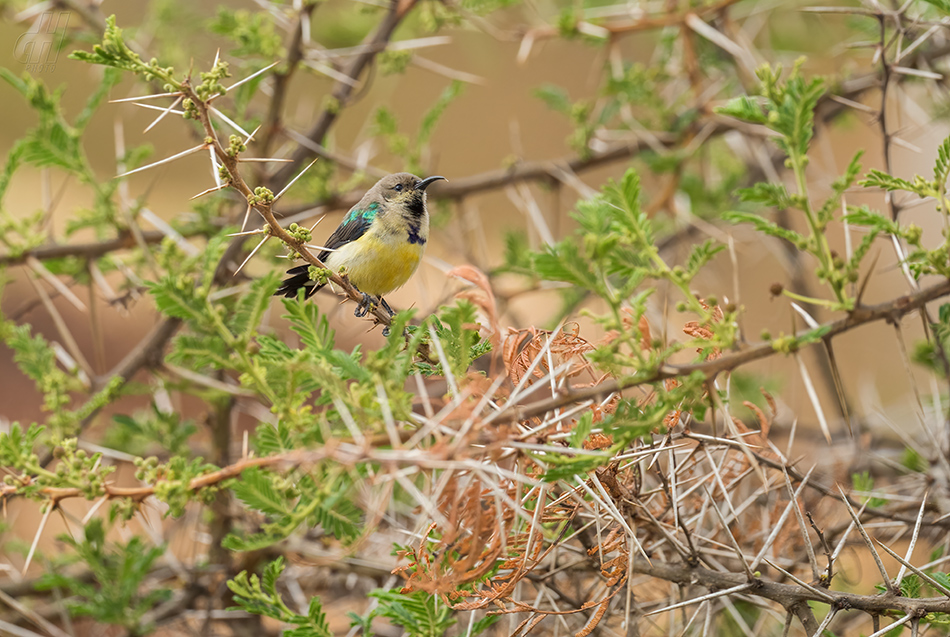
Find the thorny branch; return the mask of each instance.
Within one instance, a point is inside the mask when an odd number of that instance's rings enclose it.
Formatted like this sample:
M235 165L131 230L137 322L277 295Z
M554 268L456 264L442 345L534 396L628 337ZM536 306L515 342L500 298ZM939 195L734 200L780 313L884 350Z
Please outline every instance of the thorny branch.
M721 439L680 430L631 444L610 466L551 485L539 482L540 466L553 456L601 452L596 427L582 450L564 446L572 423L582 412L609 413L612 396L631 388L701 372L713 389L716 376L781 352L767 342L725 353L721 358L691 365L663 365L639 378L609 380L588 388L572 388L569 376L548 365L546 374L506 396L479 395L479 410L458 399L442 412L422 400L433 416L399 424L394 437L326 441L320 449L293 451L259 458L248 455L222 469L194 478L184 487L195 492L231 481L252 467L270 467L289 474L328 461L347 467L371 464L376 475L366 492L389 489L404 476L424 469L433 478L424 494L407 489L424 515L410 515L440 524L441 540L419 541L412 574L405 570L407 588L445 594L464 583L473 585L469 598L449 603L527 615L521 626L531 629L547 616L558 622L570 614L591 615L577 635L585 637L603 623L638 634L654 616L668 616L669 632L689 622L710 622L713 607L731 609L734 599L796 616L807 634L815 635L820 627L810 604L831 610L820 628L828 628L838 610L859 610L875 617L904 615L904 622L931 613L950 613L949 598L854 594L832 590L833 566L853 527L846 525L813 527L828 557L827 576L811 582L796 579L808 539L768 528L776 519L773 507L799 506L784 501L783 471L801 486L807 477L775 450L760 415L761 432L739 428L739 434ZM457 200L524 180L552 181L637 155L644 146L636 140L614 143L583 157L574 154L554 161L516 162L509 168L453 180L438 195ZM387 15L345 71L352 82L339 82L307 139L320 145L345 106L352 102L355 85L416 2L391 1ZM893 323L950 293L950 282L944 281L882 304L859 307L844 318L825 324L824 342L880 319ZM862 508L858 521L873 521L900 539L914 523L930 534L950 523L939 505L927 506L913 483L906 491L914 503ZM97 387L113 376L128 382L140 369L160 365L164 346L181 324L177 319L165 319L111 372L93 380ZM604 29L612 36L673 25L697 27L695 20L724 19L731 0L691 11L609 21ZM129 235L97 243L43 246L16 255L0 255L0 265L73 255L91 260L114 251L141 246ZM288 55L266 115L265 146L280 132L284 97L301 52L301 21L309 18L310 4L304 5L289 33ZM680 151L701 130L708 136L737 132L754 136L761 133L705 114L685 135L653 134L665 150ZM206 106L186 82L184 93L196 104L209 147L231 175L233 187L247 198L254 194L215 135ZM822 497L860 509L863 497L839 493L824 481L809 481L800 503L810 521ZM281 227L269 202L252 205L267 222L267 236L277 236L309 263L322 267L309 251ZM105 484L102 500L128 499L140 503L156 494L156 485L121 487ZM296 162L276 172L269 183L282 187L313 149L302 144L293 155ZM866 76L845 87L839 97L853 102L878 85ZM77 489L43 489L52 506L85 495ZM681 604L672 602L644 577L678 584ZM327 208L349 208L359 196L354 192L337 195L321 204ZM885 72L880 120L886 144L887 45L881 43ZM825 97L817 116L826 121L842 111L841 103ZM528 400L527 391L551 381L552 397ZM552 26L527 31L526 43L558 33ZM360 297L344 279L330 277L354 301ZM144 232L139 238L147 245L163 240L163 232ZM761 558L775 568L749 575L750 566ZM946 46L928 50L929 63L946 55ZM716 516L709 514L710 499L699 494L716 492ZM315 557L326 560L326 548L309 546ZM484 576L501 564L498 577L486 583ZM543 530L564 522L554 539ZM195 600L187 596L175 611L191 607ZM2 485L0 497L16 491L10 485ZM919 518L905 514L920 505ZM58 3L82 9L78 2Z
M559 407L590 400L602 399L616 392L642 385L699 372L712 379L721 373L733 370L743 365L781 353L769 342L763 342L710 361L681 365L665 364L658 369L645 375L624 380L611 379L592 387L580 389L564 388L558 396L525 405L514 405L492 420L499 422L514 422L536 417ZM950 279L923 289L913 294L907 295L876 305L857 308L846 317L823 325L823 340L831 340L836 336L865 324L882 320L897 323L905 314L922 309L931 301L950 295Z
M362 294L347 280L335 272L329 270L320 260L315 257L304 242L297 239L286 230L276 218L270 201L258 201L256 195L244 180L239 168L239 158L228 154L218 139L208 113L208 105L196 95L188 81L182 83L182 91L195 105L201 123L207 136L206 143L214 152L218 160L227 170L230 177L230 186L236 190L248 201L250 206L263 217L267 224L267 232L263 236L276 236L308 263L328 272L328 279L341 289L344 295L351 300L358 302L362 299ZM373 307L372 312L377 322L387 326L391 323L391 317L381 306Z

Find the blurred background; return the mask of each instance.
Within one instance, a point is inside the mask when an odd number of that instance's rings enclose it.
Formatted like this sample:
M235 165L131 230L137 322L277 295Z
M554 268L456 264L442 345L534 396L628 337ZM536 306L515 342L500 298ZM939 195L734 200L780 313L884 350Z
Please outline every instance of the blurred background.
M277 210L307 226L326 215L313 234L318 244L332 232L350 204L382 174L406 169L449 178L429 191L433 230L424 263L407 285L387 298L395 308L415 307L425 316L466 286L448 272L467 263L490 275L502 328L550 328L569 320L592 343L604 336L583 311L601 311L594 301L522 273L524 256L574 232L573 206L633 166L642 176L644 207L662 230L658 240L667 263L682 263L693 245L710 237L729 246L693 284L696 293L740 305L743 340L750 343L807 327L788 299L769 294L773 282L805 295L823 295L812 272L816 264L746 226L732 226L719 218L730 209L770 212L738 201L733 192L762 178L794 185L765 130L714 114L730 97L756 91L755 68L766 63L791 68L802 55L805 75L823 75L836 98L822 100L807 173L811 199L821 201L860 149L864 170L890 167L897 177L930 176L939 143L946 137L945 28L931 28L923 2L902 43L911 72L893 74L883 101L879 20L861 13L809 12L810 3L783 0L728 2L423 2L397 27L392 46L353 81L342 73L383 16L385 3L328 0L307 13L308 58L297 66L284 96L281 125L289 132L271 137L265 156L291 157L342 81L355 86L322 144L320 161L283 199ZM77 1L73 2L1 2L0 64L15 77L27 73L61 94L62 113L72 122L103 81L103 69L68 58L98 40L102 17L112 14L137 47L177 70L210 68L216 55L229 62L236 81L286 56L294 2ZM58 343L64 337L37 287L42 285L95 375L115 368L160 321L151 301L122 268L139 272L144 262L133 241L104 275L107 285L75 286L76 304L20 257L15 223L40 216L46 244L79 244L104 240L95 229L74 227L96 205L94 188L59 170L25 165L16 170L2 199L6 283L0 305L4 316ZM940 413L931 377L903 354L924 336L920 318L908 318L899 329L882 322L851 331L833 342L856 436L849 437L823 351L815 347L802 354L839 451L842 476L864 467L866 449L924 439L920 424ZM120 181L120 198L149 237L172 223L196 251L203 248L202 224L241 224L245 206L225 192L190 200L215 184L206 154L198 153ZM150 163L196 145L195 129L172 114L144 133L159 113L127 103L106 103L93 114L81 144L98 182L109 185L127 162ZM758 390L765 387L779 402L771 437L781 446L796 426L792 457L825 442L797 360L773 356L732 376L733 390L764 405ZM0 344L0 425L41 420L41 396L14 364L12 351ZM864 303L878 303L912 291L890 243L880 238L873 246ZM42 70L30 70L17 44L46 10L64 15L62 48ZM22 135L37 124L37 113L9 82L0 82L0 156L8 157ZM352 308L327 291L315 299L330 316L341 349L380 347L381 333L352 318ZM276 84L266 73L253 94L230 96L223 109L248 131L266 120ZM8 512L4 552L21 554L35 534L39 514L32 505L15 502ZM661 287L652 298L649 319L654 333L675 341L689 318L674 311L677 298ZM122 446L111 416L143 408L148 399L132 396L102 410L85 434L92 445ZM897 198L903 221L916 224L938 244L944 223L932 202ZM241 275L253 277L288 265L271 243L252 259ZM845 202L890 213L883 192L854 187ZM860 230L833 223L828 239L841 254L861 240ZM124 76L107 94L113 100L142 95L152 90ZM172 391L166 399L184 417L200 417L198 400ZM253 164L250 183L267 183L283 165ZM53 517L39 547L51 551L64 524ZM252 410L240 414L234 446L257 421ZM818 324L843 316L816 306L804 306ZM804 229L803 219L773 212L791 228ZM280 307L275 300L267 320L281 330ZM68 504L81 519L89 504ZM889 41L884 57L896 54ZM204 445L201 433L189 444Z
M411 55L404 61L395 54L372 69L328 136L324 146L355 163L348 167L321 159L325 176L292 189L284 202L297 213L319 203L319 194L344 186L354 193L373 184L372 175L349 183L353 167L388 172L407 168L406 158L392 152L382 132L380 109L391 115L411 145L424 113L447 89L459 94L447 104L418 160L425 174L444 174L452 184L528 162L557 163L580 157L570 140L579 127L544 96L563 93L575 110L604 108L613 65L635 70L626 74L644 86L637 131L624 122L595 127L592 148L626 142L639 149L586 165L563 184L549 177L474 189L462 199L440 199L440 185L432 190L433 234L423 265L406 287L392 294L391 304L428 312L451 297L461 284L445 275L454 265L471 264L492 273L505 264L506 243L536 249L571 233L573 203L632 166L642 174L646 205L668 230L667 261L680 262L698 237L734 242L735 262L724 252L700 279L697 292L742 304L744 338L757 342L762 329L786 333L803 326L784 299L771 299L768 286L799 275L808 281L813 264L789 262L777 241L765 240L750 228L716 222L717 214L740 206L728 190L746 184L744 168L788 180L781 166L765 161L772 149L759 134L740 141L741 131L715 132L700 161L685 164L683 180L652 172L662 161L648 143L664 134L657 126L706 115L743 83L755 88L747 68L754 63L791 64L804 55L806 73L826 75L830 84L874 73L873 18L805 12L806 2L749 2L730 7L725 23L745 53L738 60L695 32L699 96L691 94L683 58L670 43L684 27L636 29L606 41L589 35L561 38L548 27L574 5L536 2L508 6L463 24L443 23L436 36L427 27L427 8L410 17L396 32ZM163 2L102 2L99 11L136 32L135 40L175 68L207 68L218 51L237 68L251 60L264 67L261 53L215 31L226 30L229 14L270 6L274 18L244 29L269 42L276 60L284 42L281 3L187 3ZM916 429L910 377L892 337L893 328L878 323L836 341L844 384L865 424L880 435L889 436L886 420L904 430ZM170 116L143 134L157 113L127 104L109 104L93 115L83 148L103 183L117 175L116 148L146 147L152 162L194 145L189 129ZM809 167L813 199L821 197L859 149L866 169L883 167L883 143L876 114L881 94L872 88L855 95L857 105L842 106L818 129ZM896 175L908 177L931 170L938 142L946 136L942 90L910 78L889 92L889 125L900 137L889 146ZM76 180L24 166L16 174L3 201L4 213L19 219L48 208L50 241L61 241L75 211L91 205L91 192ZM99 373L115 365L156 321L147 298L116 309L97 297L105 340L95 348L87 316L62 299L54 300ZM193 213L190 197L214 185L205 156L197 154L127 179L127 198L147 198L149 209L166 222ZM498 272L493 278L502 307L501 325L551 327L563 318L580 322L582 335L593 341L600 337L573 302L550 285L526 285L523 278ZM310 20L315 49L355 47L377 20L371 4L336 0L321 4ZM68 58L73 42L37 78L61 92L67 120L76 116L102 79L102 70ZM285 124L299 134L306 131L318 115L335 79L303 65L286 95ZM774 356L752 372L797 414L806 431L816 423L794 363ZM2 418L26 421L35 420L38 397L31 383L15 370L8 351L0 349ZM3 312L30 322L42 334L55 329L21 268L9 268ZM0 63L16 75L26 71L13 46L38 12L28 4L7 2L1 27ZM882 240L865 301L875 303L908 291L892 250ZM4 114L0 147L6 155L20 134L35 124L36 115L8 84L0 83ZM326 293L319 302L332 313L339 343L346 348L359 341L376 347L381 341ZM676 5L602 3L583 8L590 15L614 15L618 24L641 15L675 15ZM668 309L663 289L656 297L655 327L675 338L685 322ZM908 209L903 218L937 234L942 223L931 202ZM305 219L309 224L327 214L314 233L315 243L329 235L346 210L330 206ZM848 194L846 203L884 209L883 194L861 190ZM267 92L266 84L246 108L247 120L260 119ZM108 93L113 100L143 93L126 78ZM258 257L247 268L252 275L282 266L279 262ZM69 14L69 34L78 36L85 25L75 12ZM282 156L297 144L284 137L271 154ZM828 237L843 252L844 238L839 225ZM921 333L910 321L904 335L909 346ZM68 239L77 242L93 240L93 232L80 230ZM822 400L832 400L833 388L817 382ZM819 323L832 316L814 308ZM926 44L941 46L939 31Z

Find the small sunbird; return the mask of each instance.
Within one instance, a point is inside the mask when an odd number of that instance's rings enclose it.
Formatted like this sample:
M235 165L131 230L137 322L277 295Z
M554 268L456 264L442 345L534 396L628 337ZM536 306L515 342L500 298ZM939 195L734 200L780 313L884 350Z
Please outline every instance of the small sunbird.
M426 190L434 181L446 179L440 175L422 179L410 173L394 173L380 179L346 215L324 244L317 258L333 272L344 272L364 296L355 312L356 317L364 317L375 303L379 303L391 316L394 312L382 296L404 285L419 266L428 237L429 221L426 203ZM275 295L295 298L300 288L305 288L306 299L324 286L309 277L309 263L290 269Z

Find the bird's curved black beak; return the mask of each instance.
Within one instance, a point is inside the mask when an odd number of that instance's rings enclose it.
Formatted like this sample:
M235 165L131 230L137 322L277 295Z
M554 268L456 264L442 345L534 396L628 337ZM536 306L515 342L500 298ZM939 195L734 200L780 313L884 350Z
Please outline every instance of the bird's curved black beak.
M440 176L432 176L427 178L419 180L415 185L415 189L425 191L427 187L436 181L441 180L448 180L444 177Z

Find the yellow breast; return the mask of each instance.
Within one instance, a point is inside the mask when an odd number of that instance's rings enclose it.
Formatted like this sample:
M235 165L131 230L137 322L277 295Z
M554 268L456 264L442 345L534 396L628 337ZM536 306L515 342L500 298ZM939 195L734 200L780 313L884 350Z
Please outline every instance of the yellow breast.
M350 281L363 292L375 296L385 295L406 283L417 268L424 250L424 245L409 243L403 238L388 236L378 236L373 233L368 233L359 239L343 246L327 258L327 267L338 272L344 266Z

